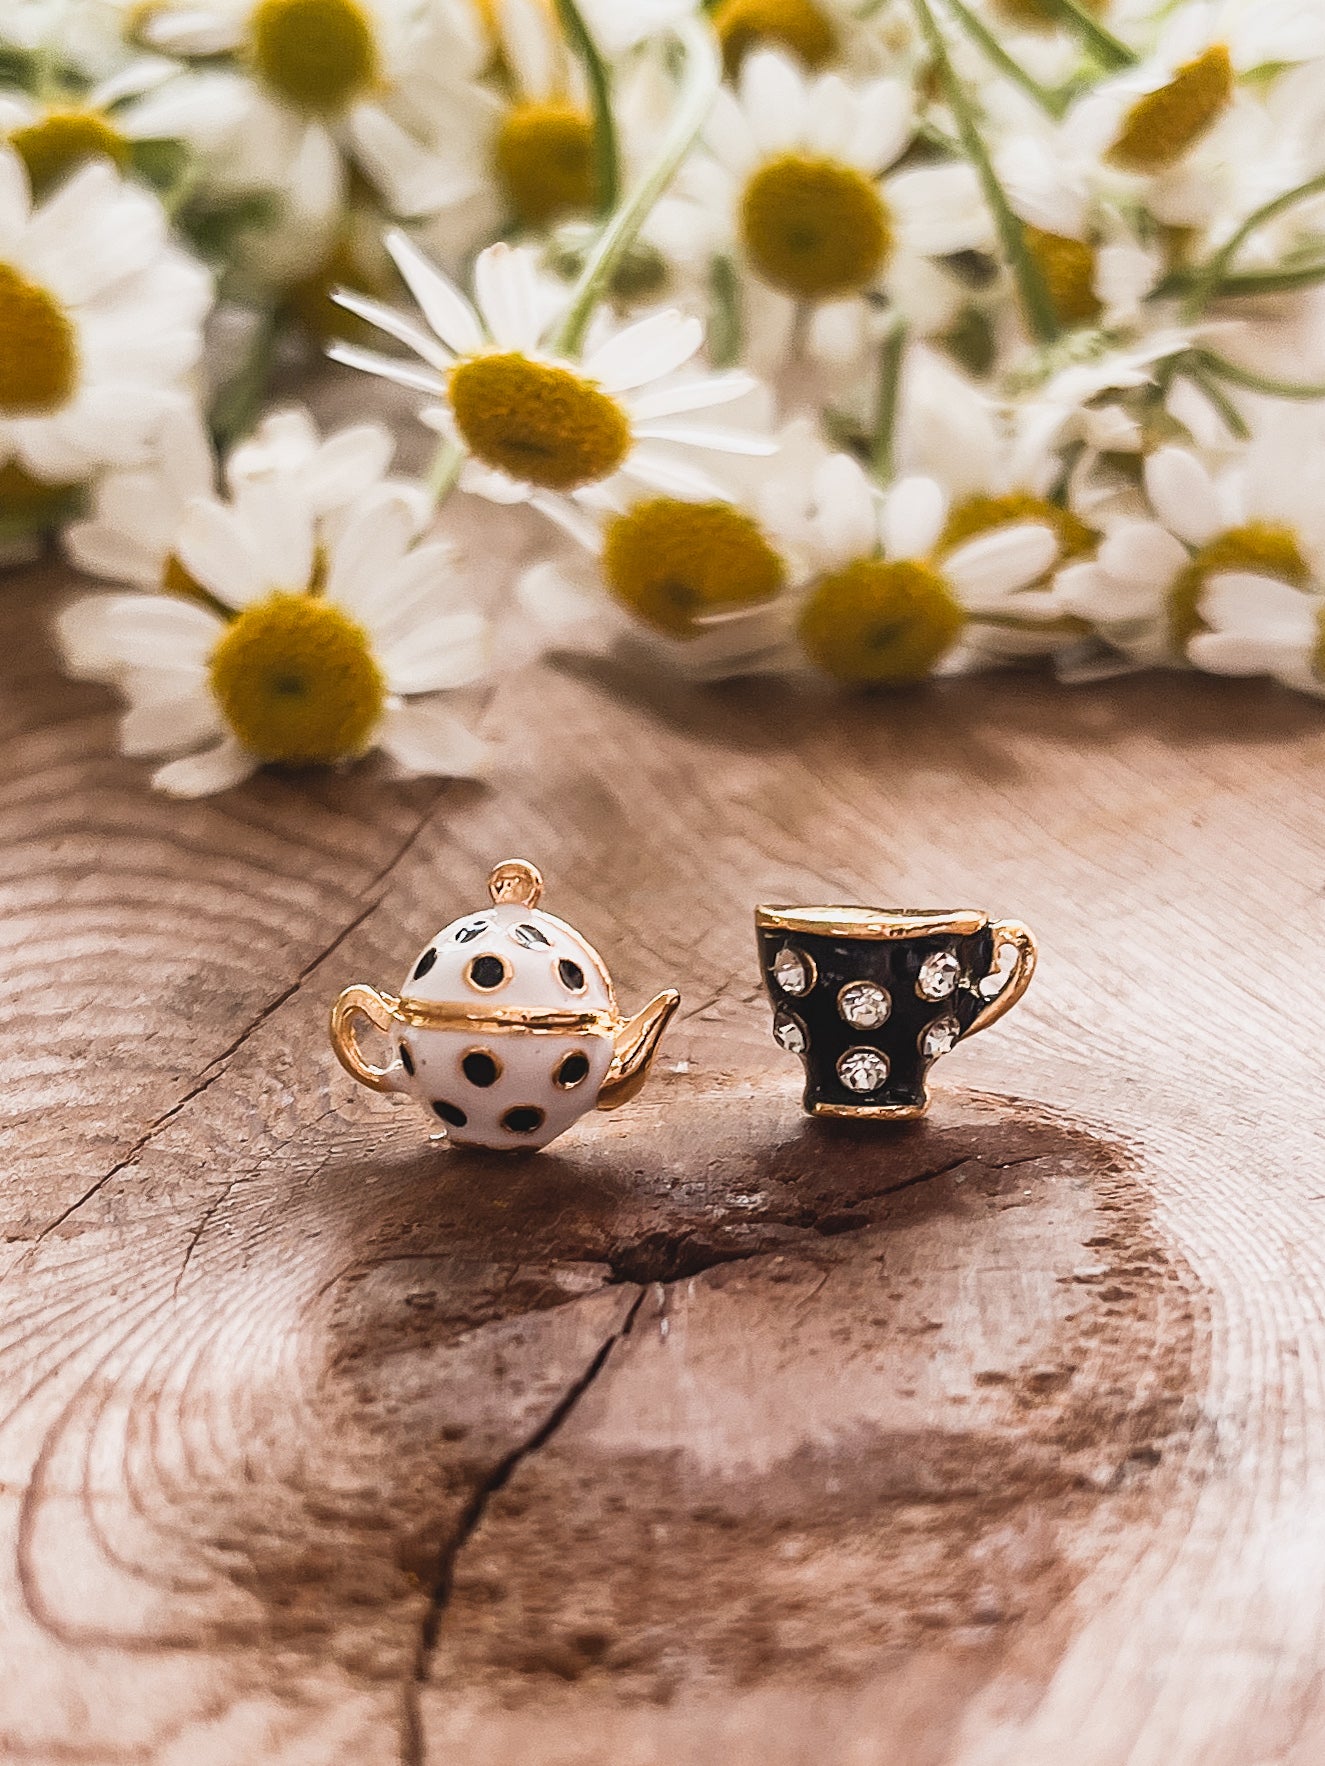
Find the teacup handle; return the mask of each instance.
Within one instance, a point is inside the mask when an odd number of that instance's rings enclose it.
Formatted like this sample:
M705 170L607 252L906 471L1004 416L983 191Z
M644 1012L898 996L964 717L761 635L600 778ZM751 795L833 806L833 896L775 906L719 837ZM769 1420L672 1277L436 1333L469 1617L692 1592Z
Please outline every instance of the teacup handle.
M965 1032L966 1037L983 1030L995 1023L1015 1005L1025 992L1033 976L1037 960L1037 945L1034 936L1026 926L1014 920L992 922L991 929L994 940L993 956L995 965L1000 952L1005 946L1012 945L1017 951L1016 961L1005 985L980 1011Z
M365 985L353 985L343 991L332 1006L330 1021L330 1032L333 1049L342 1066L361 1084L383 1094L404 1089L405 1071L397 1057L386 1067L376 1067L366 1060L357 1042L356 1025L359 1018L365 1018L378 1029L389 1034L398 1024L399 1000Z

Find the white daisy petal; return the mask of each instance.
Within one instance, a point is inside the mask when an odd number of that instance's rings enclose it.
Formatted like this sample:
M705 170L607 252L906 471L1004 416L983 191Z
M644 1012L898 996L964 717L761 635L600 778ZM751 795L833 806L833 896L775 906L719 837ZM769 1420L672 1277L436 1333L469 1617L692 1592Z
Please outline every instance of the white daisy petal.
M537 283L532 254L500 242L480 253L474 271L476 300L480 312L495 343L504 349L528 353L536 348L542 328Z
M220 711L211 696L196 683L192 689L172 697L151 699L130 705L121 717L119 733L120 745L125 755L134 758L152 757L192 750L223 735L224 724Z
M291 592L302 592L312 581L315 546L313 514L305 498L282 484L265 480L244 482L237 487L234 500L236 514L249 533L254 550L261 559L266 585Z
M623 393L673 372L689 361L703 344L703 326L699 320L671 308L630 325L591 353L584 364L584 373L610 393Z
M1277 675L1287 671L1301 656L1300 648L1282 640L1265 636L1259 637L1239 632L1212 631L1196 634L1189 642L1188 655L1196 666L1209 672L1235 676L1268 674Z
M656 391L645 393L631 401L631 413L637 423L714 407L740 399L755 390L759 384L752 375L740 370L672 383Z
M944 561L944 570L967 605L986 605L1009 593L1026 587L1050 569L1058 556L1057 536L1046 526L1026 522L988 532L956 548Z
M483 770L491 749L454 714L435 702L425 701L391 707L385 712L377 736L378 745L405 773L457 778L474 777Z
M157 770L152 779L155 788L173 796L189 799L212 795L229 789L242 782L258 769L260 762L230 736L218 745L201 753L176 760Z
M1303 647L1312 646L1325 604L1325 599L1313 597L1275 578L1249 572L1223 572L1210 577L1200 598L1200 613L1213 627L1250 638L1269 638Z
M870 83L860 91L855 111L854 129L846 151L848 162L874 174L883 171L899 157L909 142L914 131L914 114L910 87L895 79L884 79Z
M839 562L871 555L877 548L879 537L880 505L868 479L858 463L848 455L839 454L831 457L821 465L814 477L815 528L825 555Z
M921 477L902 478L890 488L884 500L881 528L886 554L893 559L914 558L928 553L937 541L946 513L946 499L938 483L932 479Z
M472 685L487 674L491 665L488 622L475 611L459 611L438 617L412 630L381 651L380 659L391 691L402 694L426 693Z
M657 448L637 447L621 468L621 476L661 494L691 500L729 501L728 489L717 478L688 462L663 453Z
M1218 490L1205 466L1189 450L1175 446L1166 446L1147 457L1143 471L1147 493L1160 520L1180 539L1198 548L1213 538L1221 523L1221 511Z
M224 628L217 616L199 605L174 597L136 594L107 594L88 596L73 603L56 618L55 629L68 671L75 675L110 681L129 669L201 669Z
M640 440L664 442L755 458L771 457L779 450L775 438L753 432L660 420L654 424L636 426L634 433Z
M251 535L234 511L215 501L198 499L191 504L182 522L177 549L179 559L195 580L228 606L239 609L262 596L271 587L263 562Z
M797 69L790 60L776 50L760 49L749 55L743 65L740 78L740 97L750 130L759 148L771 155L795 144L801 139L806 111L806 87Z
M446 380L435 371L412 367L407 363L380 353L341 343L333 343L326 351L329 358L342 364L379 377L413 390L420 391L435 397L441 397L445 391Z
M1118 525L1107 536L1099 548L1098 562L1109 574L1125 581L1150 584L1159 587L1166 585L1188 564L1189 554L1167 529L1151 522L1130 521Z
M362 500L348 519L335 544L330 557L326 589L327 596L360 619L369 622L376 606L389 589L390 574L404 556L417 525L412 501L393 488L383 487Z
M410 290L437 336L458 356L473 354L483 346L483 335L478 316L473 307L455 287L402 232L393 228L385 237L385 245Z
M446 348L411 320L383 303L358 294L350 289L337 288L331 296L336 305L360 318L410 348L432 367L442 372L448 371L455 359Z

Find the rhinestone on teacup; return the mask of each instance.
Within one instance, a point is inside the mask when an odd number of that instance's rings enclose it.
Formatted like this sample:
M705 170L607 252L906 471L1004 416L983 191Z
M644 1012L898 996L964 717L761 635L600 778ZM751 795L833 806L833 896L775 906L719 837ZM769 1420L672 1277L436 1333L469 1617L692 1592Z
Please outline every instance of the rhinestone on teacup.
M808 1037L804 1027L798 1019L788 1013L779 1013L775 1019L774 1030L774 1037L782 1048L795 1055L803 1055L808 1047Z
M774 979L781 990L792 997L801 997L810 992L814 984L814 970L810 959L789 945L779 951L774 961L772 969Z
M844 1086L853 1091L863 1093L875 1092L884 1085L888 1077L889 1065L887 1058L880 1052L871 1048L860 1047L847 1050L837 1061L837 1073Z
M891 997L885 989L869 981L847 983L838 994L838 1006L840 1015L845 1022L859 1029L877 1029L887 1021L891 1011Z
M961 1028L956 1018L949 1016L938 1019L924 1030L921 1039L921 1053L928 1061L949 1053L960 1038Z
M935 1001L947 998L954 992L961 972L961 966L956 956L950 951L939 951L927 957L920 967L916 983L916 991L921 997L931 1001Z

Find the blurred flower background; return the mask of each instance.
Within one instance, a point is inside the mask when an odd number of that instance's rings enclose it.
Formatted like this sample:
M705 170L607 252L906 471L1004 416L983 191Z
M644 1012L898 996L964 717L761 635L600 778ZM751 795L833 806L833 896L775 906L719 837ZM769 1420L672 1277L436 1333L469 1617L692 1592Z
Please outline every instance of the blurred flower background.
M375 749L400 773L470 774L488 760L474 723L493 681L541 652L642 649L653 665L710 681L749 672L858 693L989 667L1050 669L1069 684L1146 666L1272 676L1300 692L1325 693L1325 180L1325 0L263 0L10 0L0 15L0 561L22 562L57 544L96 587L49 611L67 669L119 690L122 746L181 796L222 790L264 764L347 763ZM300 378L358 372L367 420L328 435L291 396ZM417 415L420 470L399 470L379 378Z

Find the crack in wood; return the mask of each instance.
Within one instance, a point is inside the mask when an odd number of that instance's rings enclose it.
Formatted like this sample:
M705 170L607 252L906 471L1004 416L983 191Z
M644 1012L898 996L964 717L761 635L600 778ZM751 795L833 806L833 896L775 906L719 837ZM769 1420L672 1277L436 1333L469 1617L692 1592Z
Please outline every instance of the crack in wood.
M629 1335L648 1289L641 1287L621 1324L606 1337L582 1373L572 1382L536 1429L502 1457L472 1493L451 1536L438 1556L428 1606L420 1625L413 1671L403 1684L400 1737L402 1766L426 1766L427 1755L420 1692L427 1684L442 1625L453 1594L458 1561L481 1524L490 1502L508 1483L519 1467L556 1435L603 1370L615 1346Z

